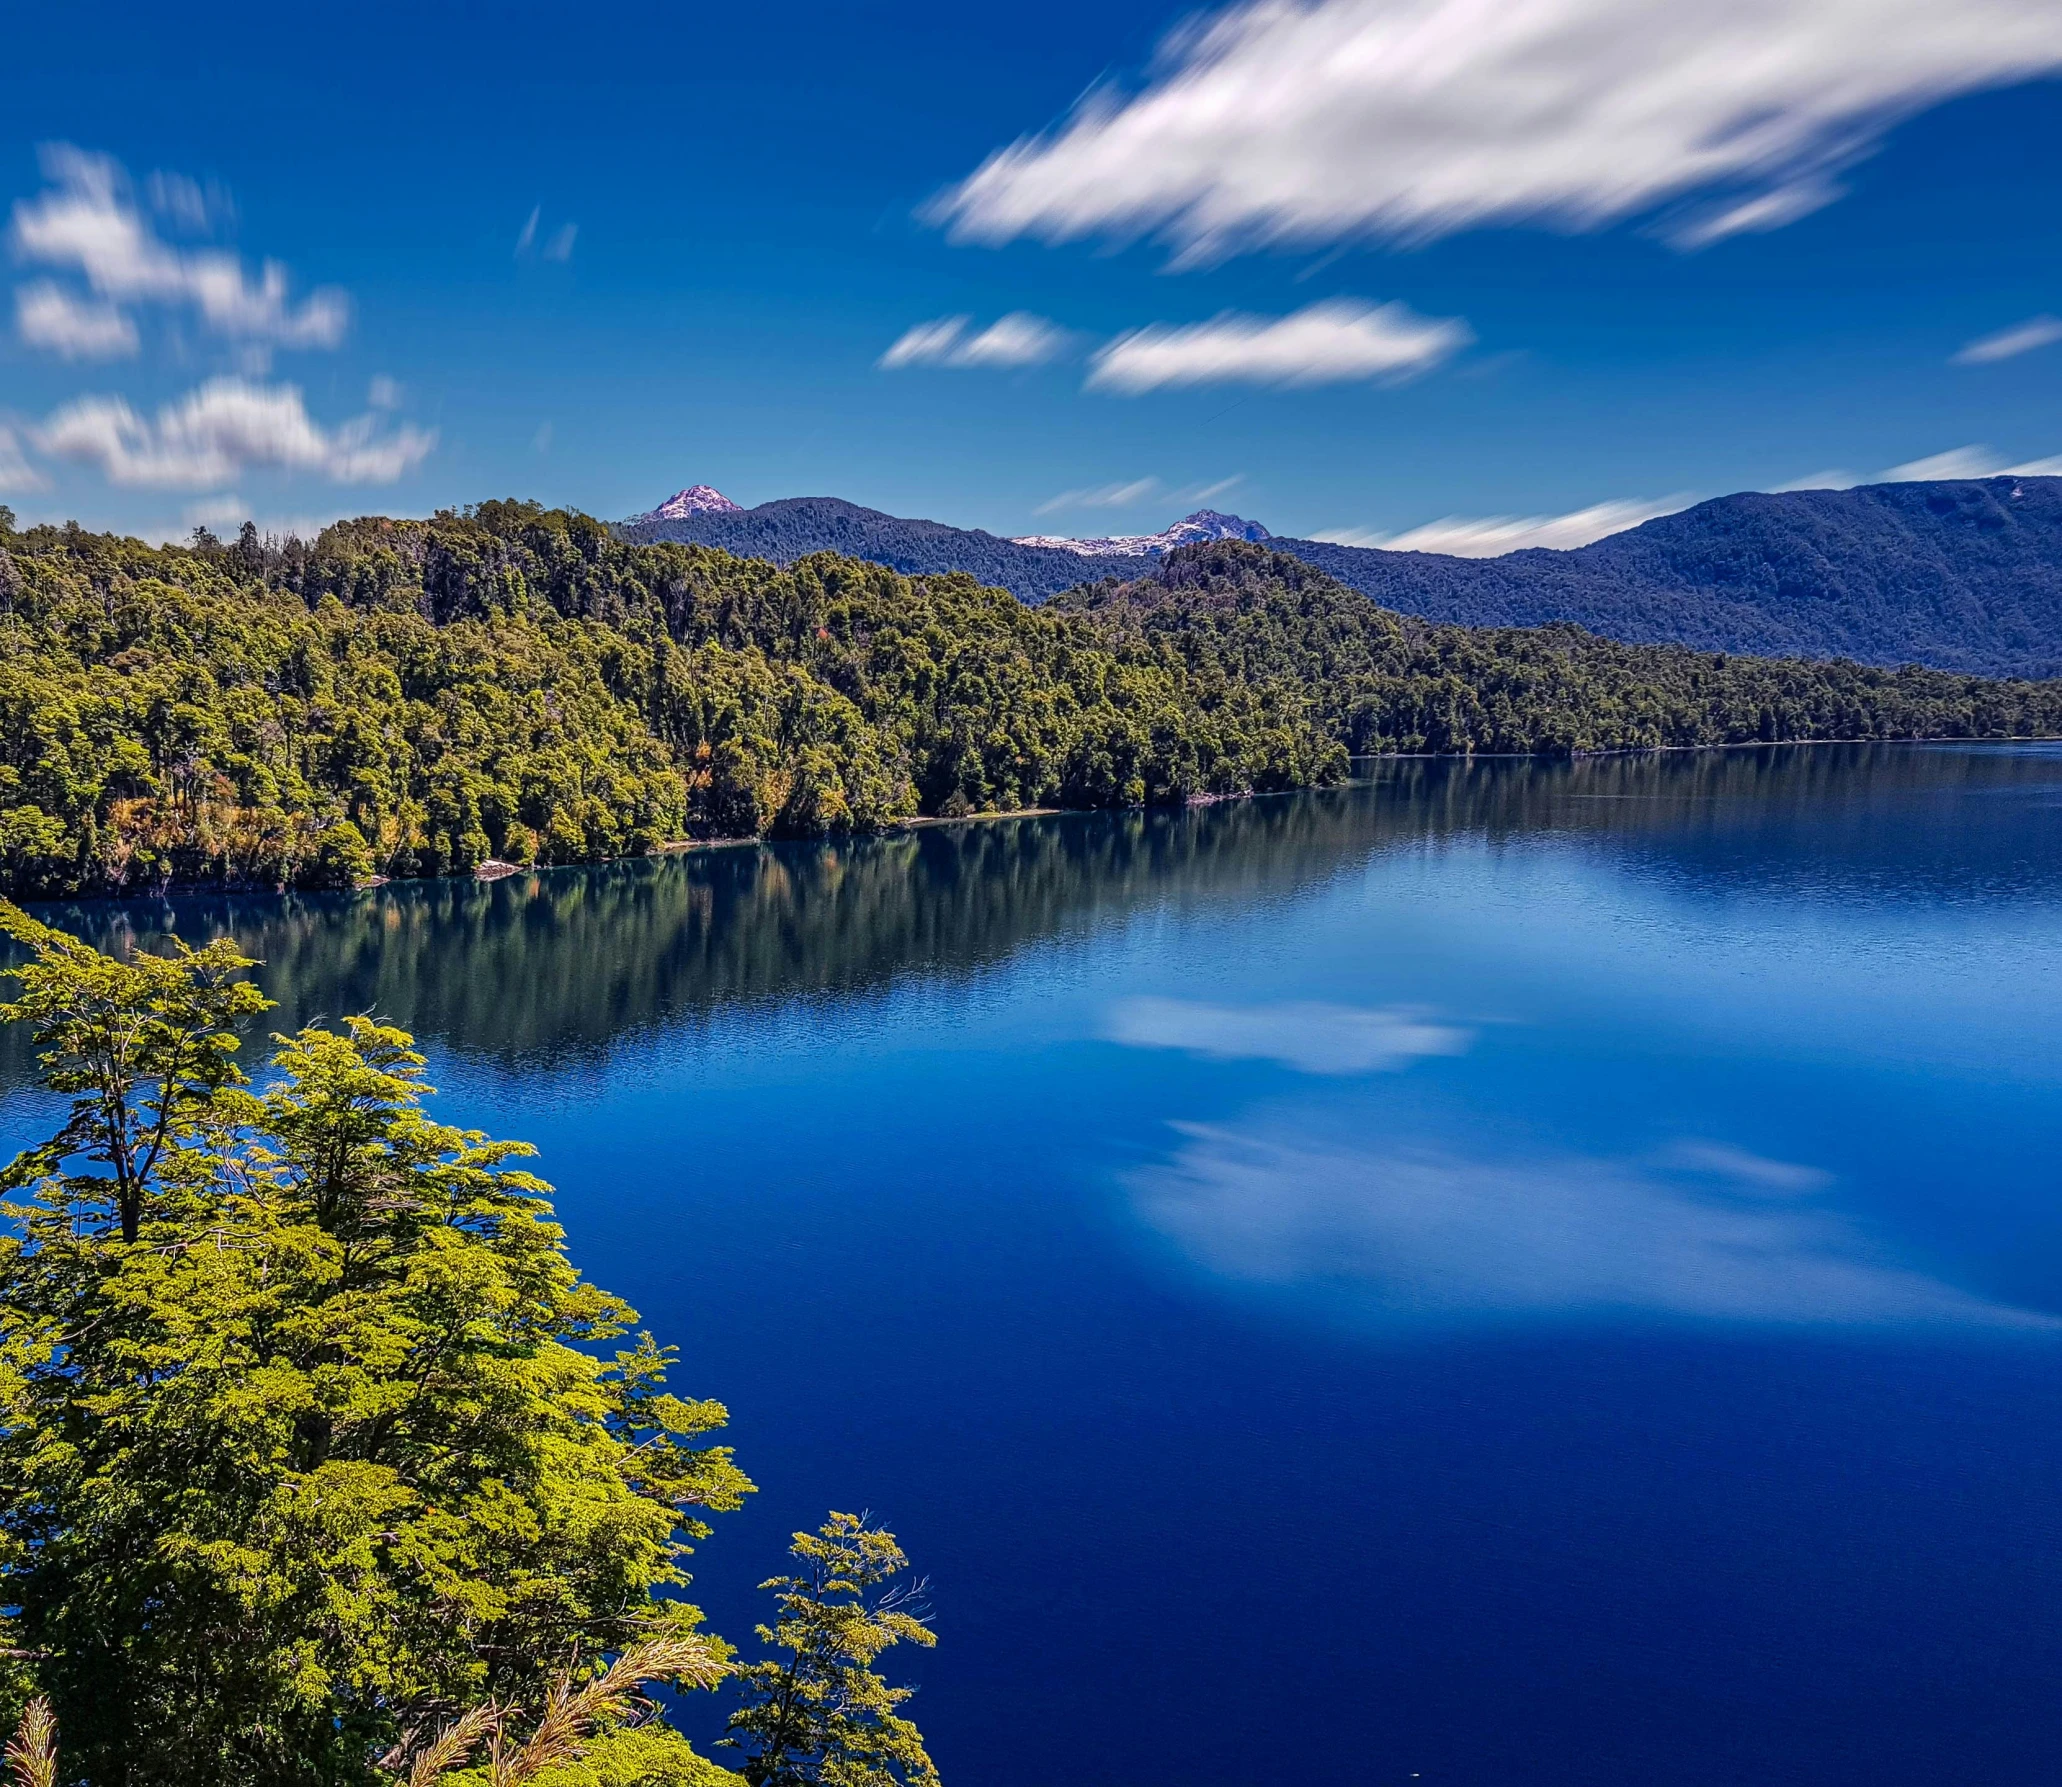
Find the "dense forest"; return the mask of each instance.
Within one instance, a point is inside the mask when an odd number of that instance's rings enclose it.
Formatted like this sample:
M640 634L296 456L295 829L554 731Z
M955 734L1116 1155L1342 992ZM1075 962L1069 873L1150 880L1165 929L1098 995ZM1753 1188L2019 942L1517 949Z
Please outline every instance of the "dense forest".
M179 884L318 886L467 871L490 859L546 865L641 854L681 838L874 832L913 817L1041 807L1157 806L1338 780L1350 752L1578 752L1777 739L2051 735L2062 731L2062 687L1619 645L1568 627L1487 630L1434 625L1389 613L1289 555L1237 542L1182 548L1130 583L1104 582L1034 610L964 574L910 578L875 564L821 553L784 568L688 543L628 543L591 518L515 502L420 520L358 519L307 542L241 538L162 548L70 527L17 530L0 510L0 887L30 895L139 891Z
M1892 671L1839 660L1760 659L1665 645L1626 645L1566 623L1532 628L1469 627L1428 622L1384 609L1287 551L1237 541L1179 548L1141 578L1086 587L1055 600L1053 608L1091 620L1115 649L1171 654L1195 676L1234 682L1302 703L1308 717L1355 753L1568 753L1816 739L2050 736L2062 731L2062 683L1995 681L1910 667Z
M40 894L203 881L305 885L468 870L488 859L562 864L639 853L680 837L874 831L910 816L1038 805L1119 807L1322 782L1343 772L1343 753L1302 718L1298 702L1190 671L1169 653L1110 648L1083 618L1035 612L963 575L914 581L867 562L820 556L786 569L689 545L627 546L589 518L493 502L426 521L361 520L327 529L316 542L209 541L166 549L67 527L0 536L0 885Z
M1065 548L1029 546L976 529L965 529L930 520L897 517L831 496L777 499L748 510L700 514L676 520L653 515L631 518L615 526L622 538L638 542L679 541L716 547L738 556L767 559L783 565L825 551L875 561L912 576L966 572L985 585L1002 588L1033 605L1086 579L1135 566L1136 561L1120 555L1085 556Z

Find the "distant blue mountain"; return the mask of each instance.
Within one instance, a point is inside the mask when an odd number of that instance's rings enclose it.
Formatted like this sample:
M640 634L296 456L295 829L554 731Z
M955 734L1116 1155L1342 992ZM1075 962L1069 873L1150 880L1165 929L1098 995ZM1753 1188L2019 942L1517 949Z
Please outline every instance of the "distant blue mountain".
M616 531L630 541L682 540L718 547L739 556L763 558L785 565L816 551L832 551L881 563L908 575L966 571L988 584L1006 589L1033 605L1065 589L1109 575L1136 576L1140 564L1137 555L1099 556L1068 547L1029 546L979 530L967 530L932 521L900 518L831 497L805 497L772 501L748 510L707 511L669 520L656 512L618 524Z
M2062 676L2062 478L2013 477L1722 497L1572 551L1529 550L1485 560L1278 538L1270 542L1389 607L1441 621L1493 626L1573 621L1607 637L1744 654L1848 657L1874 664L1916 663L1977 674ZM1139 558L1031 545L931 521L902 519L832 498L793 498L747 510L639 517L618 527L628 539L688 539L783 563L822 549L863 557L911 574L966 571L1033 604L1077 584L1137 576Z
M1972 674L2062 676L2062 477L2004 477L1977 480L1886 484L1851 489L1741 494L1716 499L1571 551L1527 550L1492 559L1463 559L1279 538L1271 542L1387 606L1438 620L1477 625L1529 625L1564 620L1630 643L1679 643L1738 654L1848 657L1872 664L1918 663Z

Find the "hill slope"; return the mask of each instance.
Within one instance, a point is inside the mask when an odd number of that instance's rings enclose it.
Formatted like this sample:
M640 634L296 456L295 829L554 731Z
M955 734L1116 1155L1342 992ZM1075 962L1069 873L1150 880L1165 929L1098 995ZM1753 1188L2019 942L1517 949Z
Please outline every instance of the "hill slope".
M1474 625L1531 625L1567 619L1614 638L1769 655L1844 656L1875 664L1917 663L1980 674L2046 676L2062 673L2062 478L2000 478L1721 497L1572 551L1529 550L1482 561L1288 539L1274 542L1384 605L1438 620Z
M1612 638L1753 654L1839 657L1890 665L1911 662L1976 674L2048 677L2062 673L2062 478L2004 478L1723 497L1572 551L1528 550L1493 559L1469 559L1288 539L1270 541L1390 608L1438 621L1519 627L1569 620ZM906 520L831 498L801 498L669 521L654 515L619 526L625 539L685 539L785 565L825 549L871 560L912 575L963 571L1036 604L1080 582L1136 573L1138 560L1020 543L931 521Z
M2054 735L2062 731L2062 686L1742 658L1601 641L1569 625L1528 631L1445 627L1385 611L1294 557L1240 542L1182 547L1129 583L1111 579L1035 610L962 574L911 579L873 563L818 553L785 568L689 544L627 545L592 518L499 501L421 521L363 518L300 540L160 548L68 527L13 531L0 507L0 888L14 894L123 893L183 883L274 887L468 871L488 857L559 864L641 853L684 836L875 831L910 817L1036 806L1121 807L1322 784L1342 774L1347 750L1550 752L1789 738Z
M1068 547L1027 546L980 530L967 530L932 521L899 518L835 498L807 497L771 501L752 509L665 519L655 514L618 524L617 532L631 543L684 542L716 547L733 554L788 565L817 552L833 552L882 564L909 576L966 572L986 586L1006 589L1025 603L1034 605L1065 589L1118 567L1136 569L1136 557L1103 558Z
M1916 668L1894 670L1837 660L1762 659L1662 644L1626 644L1563 622L1536 628L1479 628L1432 622L1381 608L1285 550L1225 542L1181 548L1142 576L1071 591L1049 606L1090 620L1113 648L1171 655L1202 682L1220 677L1263 692L1284 708L1298 701L1311 722L1355 754L1481 752L1554 753L1806 739L2051 735L2062 722L2062 684L1994 681Z

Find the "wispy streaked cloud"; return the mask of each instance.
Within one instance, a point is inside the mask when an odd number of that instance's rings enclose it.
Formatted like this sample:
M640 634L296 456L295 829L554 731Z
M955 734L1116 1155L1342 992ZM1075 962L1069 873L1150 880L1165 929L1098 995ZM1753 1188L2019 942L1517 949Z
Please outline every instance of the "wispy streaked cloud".
M1820 0L1537 0L1491 7L1478 0L1248 0L1177 28L1142 88L1099 84L1056 127L1003 148L927 211L963 241L1164 237L1186 264L1269 245L1319 246L1363 237L1418 242L1479 225L1533 221L1576 230L1661 212L1682 245L1783 226L1840 196L1839 175L1899 120L1957 94L2037 77L2062 66L2062 13L2045 0Z
M1119 1002L1108 1012L1103 1032L1108 1039L1130 1046L1174 1049L1215 1059L1265 1059L1311 1074L1344 1075L1399 1069L1421 1058L1464 1054L1473 1037L1468 1029L1436 1021L1420 1010L1398 1007L1367 1008L1316 1002L1287 1002L1246 1006L1227 1006L1163 997L1134 997Z
M34 432L35 443L44 454L97 466L110 483L125 486L200 489L225 483L249 467L313 472L343 484L391 483L422 461L435 445L435 433L404 425L383 436L369 414L327 430L309 416L301 392L291 385L259 386L233 377L209 381L146 421L122 397L82 397L52 413Z
M1065 490L1039 504L1033 512L1041 515L1070 510L1103 508L1120 509L1136 507L1152 500L1171 505L1202 505L1233 490L1245 480L1243 472L1205 482L1183 486L1170 486L1153 476Z
M1099 508L1119 509L1132 507L1159 494L1162 487L1158 479L1151 476L1135 480L1066 490L1038 505L1034 512L1041 515L1070 509Z
M36 281L15 290L17 335L26 345L53 352L68 360L104 360L134 356L140 349L140 335L133 321L113 304L74 295L51 281Z
M162 239L136 203L124 171L113 159L57 144L42 151L48 190L14 206L10 236L14 254L25 263L79 274L98 303L91 305L71 294L63 312L46 297L18 298L18 321L31 344L82 357L77 346L95 328L106 352L135 327L121 307L149 304L192 308L211 331L235 340L286 348L332 348L343 338L350 316L346 294L329 287L294 302L287 269L267 260L253 278L236 255L221 249L179 247ZM41 327L45 334L33 340L28 330Z
M0 493L33 492L48 488L48 480L25 458L20 440L10 428L0 424Z
M1682 493L1658 499L1609 501L1560 515L1538 516L1447 517L1398 533L1348 529L1329 530L1313 537L1322 541L1396 551L1416 551L1464 557L1494 557L1526 548L1571 549L1690 506L1698 498Z
M1647 1159L1474 1155L1427 1148L1333 1145L1225 1128L1175 1125L1183 1140L1172 1160L1132 1176L1139 1213L1213 1275L1235 1282L1306 1288L1361 1320L1457 1322L1629 1314L1730 1323L1830 1326L1934 1325L2054 1329L2055 1320L1974 1295L1897 1262L1822 1198L1830 1178L1809 1165L1771 1160L1726 1145L1690 1142Z
M562 263L570 260L577 237L578 225L570 222L559 227L543 250L543 258L550 261Z
M1228 312L1206 322L1187 325L1154 324L1123 334L1093 354L1087 388L1132 396L1164 388L1226 383L1292 388L1413 376L1435 367L1472 342L1474 334L1462 320L1425 318L1399 303L1376 305L1354 300L1330 300L1277 319Z
M893 370L911 366L938 366L968 369L1015 369L1049 362L1066 350L1070 334L1051 321L1028 312L1012 312L981 330L973 330L971 317L951 316L913 326L888 348L877 363L884 369Z
M2062 319L2047 315L2042 315L1970 342L1952 356L1952 363L1966 365L1988 364L2012 358L2062 341Z
M1866 481L1862 476L1841 468L1828 468L1768 487L1773 494L1814 490L1843 490L1851 488Z
M1946 481L2011 475L2028 476L2062 476L2062 455L2015 463L1986 445L1974 444L1952 449L1890 467L1877 475L1877 482Z
M399 382L385 374L376 374L371 379L368 390L367 401L369 407L378 410L394 410L401 407L405 394Z

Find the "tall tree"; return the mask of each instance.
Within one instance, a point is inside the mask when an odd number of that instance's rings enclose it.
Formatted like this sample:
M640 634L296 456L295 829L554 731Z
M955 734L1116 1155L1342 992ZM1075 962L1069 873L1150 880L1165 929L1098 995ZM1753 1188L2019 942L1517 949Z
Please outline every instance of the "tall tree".
M909 1563L892 1535L862 1516L833 1512L817 1533L795 1533L790 1550L801 1568L760 1585L774 1594L779 1617L756 1633L777 1654L737 1671L746 1703L730 1717L727 1743L745 1751L741 1772L751 1787L937 1787L939 1777L916 1726L897 1711L915 1691L890 1685L872 1666L881 1653L901 1641L933 1646L923 1581L902 1580Z
M692 1634L700 1614L676 1597L687 1549L751 1488L726 1448L698 1443L726 1412L664 1391L671 1355L647 1334L610 1353L636 1317L572 1268L539 1179L511 1164L533 1150L432 1121L421 1056L404 1033L363 1019L282 1039L262 1091L239 1085L225 1023L261 1004L227 946L114 962L1 907L0 922L33 952L10 1014L39 1024L49 1084L75 1096L68 1126L11 1170L36 1196L8 1207L0 1274L0 1654L28 1664L5 1691L47 1693L64 1735L67 1773L104 1787L227 1781L250 1787L318 1787L375 1780L374 1760L404 1735L485 1700L542 1705L559 1681L583 1682L640 1639Z
M31 1023L47 1088L73 1096L68 1121L50 1140L20 1155L0 1178L8 1191L32 1184L59 1191L75 1223L114 1222L124 1242L134 1243L152 1198L173 1183L207 1170L205 1151L196 1151L225 1090L244 1082L233 1058L239 1044L236 1025L270 1005L256 987L239 977L254 964L224 938L197 950L177 939L168 955L134 950L125 960L108 956L0 901L0 929L32 953L12 974L21 986L20 997L0 1007L0 1020Z

